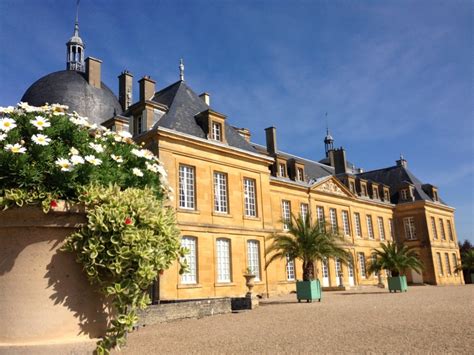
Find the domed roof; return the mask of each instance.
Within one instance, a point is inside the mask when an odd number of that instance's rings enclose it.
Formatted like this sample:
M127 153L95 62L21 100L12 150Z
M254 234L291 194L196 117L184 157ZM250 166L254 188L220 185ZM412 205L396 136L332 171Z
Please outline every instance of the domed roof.
M99 124L111 118L116 114L121 114L122 110L121 106L112 91L102 82L101 88L97 88L89 84L84 73L72 70L64 70L49 74L39 79L28 88L21 100L35 106L40 106L46 103L52 104L57 103L69 106L69 111L75 111L81 115L88 117L90 121Z

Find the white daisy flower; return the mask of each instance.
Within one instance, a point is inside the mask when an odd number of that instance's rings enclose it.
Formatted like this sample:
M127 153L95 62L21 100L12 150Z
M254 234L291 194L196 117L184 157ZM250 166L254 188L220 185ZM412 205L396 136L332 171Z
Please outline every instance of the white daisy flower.
M159 168L158 164L151 164L147 162L146 161L146 165L147 169L155 173L158 173L158 166Z
M0 130L7 132L16 127L17 126L14 120L8 117L3 117L5 118L0 118Z
M72 155L70 158L71 163L74 165L82 164L84 163L84 159L79 155Z
M30 120L30 123L34 125L38 130L42 130L45 128L50 127L51 124L47 118L40 116L35 116L35 120Z
M88 155L84 157L85 160L91 164L96 166L101 164L102 162L101 160L92 155Z
M132 151L130 152L138 157L144 157L144 152L143 150L139 150L134 148L135 149L130 150Z
M15 108L13 106L10 106L6 107L0 107L0 113L5 113L9 114L14 112Z
M70 149L70 154L73 155L78 155L79 153L79 152L76 148L72 147Z
M3 141L7 136L7 134L5 133L0 133L0 141Z
M123 158L120 156L116 156L118 155L111 154L111 158L118 163L122 163L123 162Z
M71 115L69 119L72 123L77 125L80 126L86 126L88 123L87 118L78 116Z
M152 160L154 159L154 154L150 151L145 149L144 151L143 149L143 156L145 159Z
M4 149L13 153L20 154L22 154L26 152L26 148L21 145L22 144L17 143L13 145L11 144L7 144Z
M130 132L123 130L121 131L119 131L118 134L120 137L125 138L132 138L132 134Z
M140 169L136 168L133 168L132 171L133 174L140 177L143 177L144 174L143 173Z
M19 104L18 102L18 107L19 107L24 110L24 111L29 113L34 112L39 112L43 111L42 108L38 107L32 106L25 102L20 102Z
M58 158L55 162L55 164L61 167L61 171L71 171L73 166L72 167L72 163L67 159L62 158Z
M89 146L98 153L100 153L104 152L104 148L103 146L99 144L95 144L91 142L90 144L89 142Z
M33 142L39 145L45 146L49 144L51 142L51 138L48 137L48 136L41 134L35 134L37 135L33 135L32 138Z
M51 106L53 113L51 113L55 116L63 115L65 110L66 111L69 107L67 105L53 104Z

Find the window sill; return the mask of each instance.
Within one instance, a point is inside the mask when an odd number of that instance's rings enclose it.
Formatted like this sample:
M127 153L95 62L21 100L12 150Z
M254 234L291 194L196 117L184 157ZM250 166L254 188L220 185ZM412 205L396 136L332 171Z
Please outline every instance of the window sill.
M235 286L235 283L231 282L218 282L220 283L215 283L214 286L217 287L231 287Z
M202 285L200 284L178 284L177 287L179 289L189 289L198 288L202 288Z
M200 214L200 211L199 210L187 209L182 208L178 208L177 211L178 212L185 213L196 214Z
M294 284L296 283L296 279L294 280L288 280L282 281L278 281L278 284Z
M244 216L243 219L245 220L260 221L261 219L262 218L249 216Z
M220 217L229 218L233 218L233 216L227 213L221 212L212 212L212 216Z

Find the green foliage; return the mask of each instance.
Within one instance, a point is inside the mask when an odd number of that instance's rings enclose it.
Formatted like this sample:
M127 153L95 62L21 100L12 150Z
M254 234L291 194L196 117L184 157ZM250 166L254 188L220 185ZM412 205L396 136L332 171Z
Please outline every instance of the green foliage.
M272 243L267 249L267 254L274 253L267 262L266 267L277 259L282 259L286 258L295 259L300 259L303 264L303 281L309 281L314 279L314 264L316 260L332 257L338 258L345 263L349 260L350 254L342 248L339 234L327 231L324 224L317 221L312 222L309 213L304 220L300 214L297 218L293 214L290 221L286 222L288 229L288 234L275 234L272 238Z
M112 324L105 337L98 345L99 354L124 343L126 334L137 321L137 309L143 309L150 302L147 291L160 270L167 269L175 259L185 256L179 242L179 232L175 226L174 214L171 209L163 206L162 202L155 197L152 190L148 188L129 188L122 191L117 185L108 187L90 186L84 189L80 199L86 205L88 222L81 230L71 235L66 244L65 249L76 253L78 262L82 264L91 283L97 285L112 303L115 314Z
M383 270L389 271L391 276L396 276L403 275L407 269L412 269L419 273L421 273L423 269L423 265L417 253L409 247L403 245L401 246L395 243L388 242L387 244L380 243L380 249L373 249L374 254L376 255L376 259L369 264L368 271L370 273L374 273Z
M462 261L460 265L455 265L455 271L458 272L463 270L467 270L470 274L474 269L474 249L471 248L463 253L461 256L461 261Z

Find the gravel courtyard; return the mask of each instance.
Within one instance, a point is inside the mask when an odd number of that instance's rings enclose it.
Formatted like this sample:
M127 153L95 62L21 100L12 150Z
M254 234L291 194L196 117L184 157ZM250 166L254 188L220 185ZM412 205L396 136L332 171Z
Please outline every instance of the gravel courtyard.
M474 353L474 285L441 287L426 286L410 287L407 293L390 294L387 290L372 288L362 291L324 292L322 303L297 303L295 295L275 297L262 301L259 308L255 310L198 319L188 319L141 328L128 336L128 346L122 350L122 354L185 354L194 353L217 354L256 353L260 354L291 353L331 353L340 352L363 353L402 353Z

